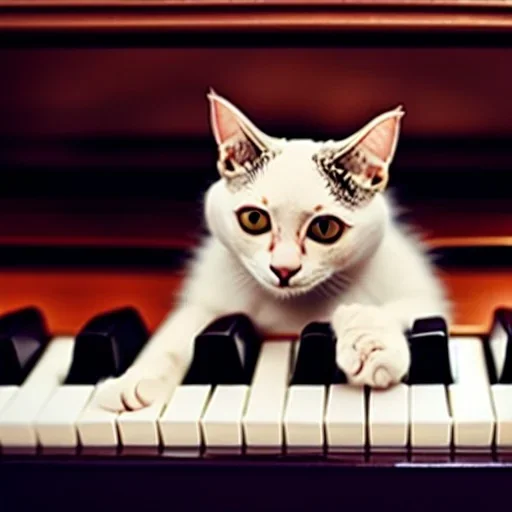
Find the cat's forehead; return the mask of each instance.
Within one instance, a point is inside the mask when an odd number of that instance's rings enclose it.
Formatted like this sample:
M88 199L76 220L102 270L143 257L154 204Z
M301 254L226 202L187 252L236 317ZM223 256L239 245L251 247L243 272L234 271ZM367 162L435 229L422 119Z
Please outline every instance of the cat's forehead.
M318 166L316 157L321 150L329 147L329 143L306 140L287 140L272 157L267 160L264 166L256 171L246 185L238 189L234 196L235 202L233 206L236 209L243 205L252 204L261 205L270 210L281 222L287 220L294 223L312 215L332 214L337 216L350 225L354 225L364 218L367 208L361 208L353 209L349 208L333 193L324 173Z
M334 204L335 199L330 193L324 178L320 174L313 158L320 148L319 144L308 141L291 141L281 151L269 161L264 171L254 179L252 188L254 193L264 196L269 205L276 207L285 204L293 205L297 208L308 209L320 204Z

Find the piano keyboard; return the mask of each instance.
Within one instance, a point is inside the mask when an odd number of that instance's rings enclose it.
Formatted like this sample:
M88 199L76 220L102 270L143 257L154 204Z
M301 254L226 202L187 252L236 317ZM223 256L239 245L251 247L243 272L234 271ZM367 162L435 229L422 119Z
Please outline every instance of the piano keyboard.
M407 335L411 351L411 368L403 382L384 391L350 386L335 362L336 339L328 324L311 323L293 340L260 339L248 318L240 314L222 318L209 325L196 339L193 361L185 378L170 397L143 409L119 414L96 408L93 401L96 387L105 378L122 374L149 340L149 333L136 310L128 308L105 312L90 320L76 336L52 337L46 327L44 317L37 309L28 308L0 316L0 448L5 455L18 450L33 450L43 455L62 448L79 455L107 448L118 454L141 448L171 457L260 456L370 457L386 454L406 460L418 456L449 457L472 455L492 458L512 448L512 386L511 311L498 310L488 340L475 337L449 337L442 318L419 319Z

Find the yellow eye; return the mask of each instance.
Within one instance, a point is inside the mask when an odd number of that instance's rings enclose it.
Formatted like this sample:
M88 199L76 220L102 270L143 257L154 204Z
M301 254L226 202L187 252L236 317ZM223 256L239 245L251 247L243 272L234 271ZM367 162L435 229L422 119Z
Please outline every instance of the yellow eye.
M248 233L256 235L264 233L270 230L270 224L271 226L269 215L265 211L252 207L242 209L237 212L238 220L242 229Z
M328 244L333 243L339 239L343 233L344 229L344 225L338 218L331 216L323 216L315 219L308 228L307 236L320 243Z

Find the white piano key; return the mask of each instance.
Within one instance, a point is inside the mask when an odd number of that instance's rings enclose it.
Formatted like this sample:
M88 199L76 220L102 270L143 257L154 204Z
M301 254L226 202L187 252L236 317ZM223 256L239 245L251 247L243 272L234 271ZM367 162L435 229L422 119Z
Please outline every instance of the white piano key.
M450 401L452 412L454 429L453 433L454 439L454 447L459 448L491 447L494 428L494 416L489 396L489 390L485 391L477 386L455 384L450 386L449 391Z
M476 337L454 337L449 342L454 345L458 371L456 382L449 386L449 399L453 422L453 437L455 448L491 448L495 424L495 419L492 404L490 387L485 360L482 340Z
M330 385L327 401L325 419L326 438L328 449L330 450L350 448L356 448L363 449L365 446L366 416L365 397L364 388L342 384Z
M243 419L243 427L247 452L263 450L274 453L281 453L283 444L283 416L286 400L293 342L279 341L266 341L262 346L252 382L246 410Z
M205 444L207 449L218 449L227 448L234 449L241 451L243 446L242 427L242 419L248 395L249 387L245 385L217 385L208 404L201 421L201 426L204 437Z
M512 449L512 385L508 384L497 384L490 387L494 406L496 421L496 446L499 448L503 448Z
M448 450L451 443L452 421L448 405L446 389L444 385L430 384L426 385L414 385L410 386L410 426L411 446L413 450L416 448L443 449Z
M324 443L323 424L326 391L325 386L317 385L296 385L289 388L287 401L284 416L285 439L287 450L302 449L321 451Z
M63 381L69 369L72 359L74 337L59 337L51 341L34 368L16 394L0 412L0 444L5 446L26 447L35 448L38 443L34 422L38 414L50 397L52 393Z
M369 443L371 449L378 448L405 449L408 442L409 416L409 386L400 383L384 390L378 389L372 389L369 395L368 412L369 434Z
M116 421L118 414L115 412L106 410L97 406L94 399L94 395L97 391L99 387L95 387L91 399L84 408L77 419L76 426L80 443L84 447L91 447L114 448L119 445Z
M89 400L94 390L94 385L63 385L58 387L36 418L35 423L35 428L40 444L44 447L78 447L79 443L78 434L76 426L78 418Z
M182 385L177 388L158 420L159 429L164 447L171 449L200 449L202 442L200 421L211 394L211 385Z
M483 343L481 339L477 337L465 336L454 336L449 339L450 357L455 358L455 363L457 370L454 380L457 384L464 384L484 386L488 389L489 383L489 379L483 349Z
M19 386L15 385L9 385L5 386L0 386L0 414L2 410L7 404L15 395L19 390Z
M149 406L138 410L123 412L117 416L116 421L119 433L120 442L123 446L130 447L146 447L157 448L160 444L159 434L157 422L167 401L166 399L160 399Z

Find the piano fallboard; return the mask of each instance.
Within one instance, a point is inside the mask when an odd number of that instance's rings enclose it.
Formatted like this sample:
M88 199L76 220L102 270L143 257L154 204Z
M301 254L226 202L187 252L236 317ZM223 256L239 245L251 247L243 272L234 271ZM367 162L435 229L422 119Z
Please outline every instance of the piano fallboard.
M489 510L501 508L508 499L512 466L507 463L480 462L464 463L367 463L363 464L304 459L274 461L262 460L173 460L163 457L82 458L61 456L52 458L4 457L0 464L0 488L2 495L2 511L39 509L45 506L54 511L85 510L147 510L151 507L185 510L209 509L226 511L255 510L314 510L351 507L360 510L373 510L376 505L385 510L402 510L409 506L416 510L463 510L466 506L473 510Z

